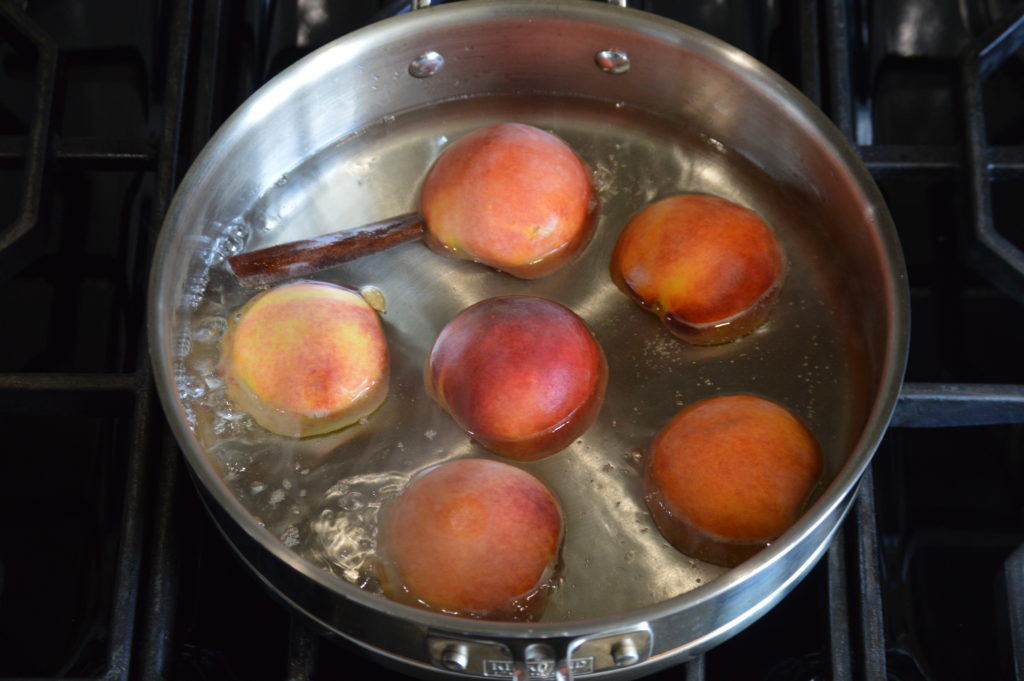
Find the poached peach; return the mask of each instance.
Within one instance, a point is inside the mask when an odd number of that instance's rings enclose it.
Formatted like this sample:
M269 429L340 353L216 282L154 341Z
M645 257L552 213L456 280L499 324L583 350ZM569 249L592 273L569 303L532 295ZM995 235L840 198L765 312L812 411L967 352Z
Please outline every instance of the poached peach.
M562 536L562 514L556 498L540 480L511 465L491 460L464 459L441 464L413 478L399 496L382 509L378 535L378 571L384 594L393 600L462 616L503 620L535 620L541 613L554 577Z
M229 397L261 426L275 433L296 438L328 433L352 424L376 410L388 394L389 362L387 343L377 313L354 291L331 284L315 282L295 282L264 291L251 299L233 319L221 342L221 370Z
M660 531L672 545L684 553L719 565L734 566L768 545L795 522L822 471L822 456L818 443L804 424L789 410L765 398L747 394L712 397L683 408L655 437L645 471L647 504Z
M430 168L421 187L420 210L426 221L425 243L435 251L455 257L476 261L525 279L539 278L556 270L582 250L592 235L597 202L588 168L562 139L532 126L504 123L472 131L449 145Z
M707 345L729 342L754 330L766 320L781 288L785 272L785 259L776 235L764 220L753 211L721 198L697 193L669 197L652 203L633 216L619 236L612 255L610 271L616 285L639 304L659 316L672 333L692 344Z
M607 367L604 354L586 323L570 310L557 302L530 296L504 296L484 300L462 311L445 326L429 353L425 374L427 391L477 442L498 455L524 461L540 459L565 448L592 424L602 404L607 380Z

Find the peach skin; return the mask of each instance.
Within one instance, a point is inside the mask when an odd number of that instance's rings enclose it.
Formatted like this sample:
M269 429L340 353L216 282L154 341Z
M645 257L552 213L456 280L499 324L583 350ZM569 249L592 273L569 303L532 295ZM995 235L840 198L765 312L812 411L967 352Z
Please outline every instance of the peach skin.
M532 296L508 296L486 299L460 312L441 332L429 354L425 374L427 392L479 443L500 456L524 461L535 460L562 450L591 426L602 404L607 380L607 367L604 354L585 322L567 308L556 302Z
M709 398L684 408L656 436L645 468L646 502L661 533L682 553L718 564L732 567L758 552L795 523L822 471L822 456L818 443L804 424L787 409L767 399L746 393Z
M388 394L389 360L385 336L377 314L357 292L331 284L315 282L296 282L267 290L252 298L234 318L222 341L220 368L226 383L228 396L260 425L275 433L296 438L328 433L352 424L376 410Z
M471 132L447 146L429 170L421 187L420 210L426 221L425 243L438 253L479 262L524 279L543 277L569 261L585 247L592 236L597 202L588 169L567 144L554 135L528 125L504 123Z
M765 322L779 294L785 274L786 265L782 249L773 231L756 213L722 198L698 194L684 194L663 199L649 205L632 217L619 236L612 255L610 273L616 285L639 304L657 315L672 333L689 343L707 345L729 342L752 331Z
M501 620L535 620L541 613L554 580L563 533L559 503L545 485L531 475L511 465L491 460L463 459L441 464L414 477L398 497L382 508L378 536L378 573L385 595L396 601L460 616Z

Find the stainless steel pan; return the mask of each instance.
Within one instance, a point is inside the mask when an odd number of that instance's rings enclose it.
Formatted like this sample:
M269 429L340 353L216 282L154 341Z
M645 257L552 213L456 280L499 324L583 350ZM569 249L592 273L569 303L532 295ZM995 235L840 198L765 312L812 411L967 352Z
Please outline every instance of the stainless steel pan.
M158 386L167 415L213 516L239 554L278 596L334 633L408 672L426 675L636 677L684 660L738 632L782 598L819 558L850 504L858 482L889 421L902 379L908 340L908 295L899 244L879 192L841 134L797 91L752 58L698 31L634 10L592 2L505 1L446 4L383 21L338 40L296 64L257 92L221 127L185 177L165 221L152 274L150 338ZM419 181L444 144L471 129L505 119L531 123L564 137L592 167L603 205L595 239L579 259L545 279L524 282L467 262L444 259L415 242L323 272L322 279L378 288L387 304L383 318L393 354L389 401L365 423L330 436L298 441L268 435L229 405L216 371L217 341L230 315L251 295L228 275L223 260L231 254L378 220L414 209ZM501 293L531 293L562 301L587 320L605 349L610 369L608 397L597 423L566 451L525 467L554 489L566 513L565 575L541 621L528 624L466 620L392 603L378 594L367 560L372 559L376 510L418 470L456 456L486 456L422 392L424 355L441 327L465 305ZM826 478L803 518L772 546L730 571L693 560L668 547L654 527L642 502L640 465L653 433L685 403L725 392L755 392L783 402L807 420L826 452ZM730 345L696 348L677 341L615 288L606 273L610 249L629 215L654 199L681 190L722 195L757 210L776 228L788 253L791 268L778 306L763 329Z

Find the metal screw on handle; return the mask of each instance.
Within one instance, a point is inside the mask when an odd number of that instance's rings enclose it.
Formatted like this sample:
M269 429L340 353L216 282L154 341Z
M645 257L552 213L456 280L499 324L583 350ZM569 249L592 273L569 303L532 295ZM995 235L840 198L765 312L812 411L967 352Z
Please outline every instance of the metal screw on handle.
M633 667L641 664L651 656L653 649L653 636L648 623L642 622L628 629L614 632L602 632L578 638L564 637L553 637L536 640L472 640L451 633L436 631L428 634L427 646L431 662L442 669L477 676L510 678L514 681L530 681L534 679L547 679L553 681L571 681L575 678L608 671Z
M629 666L637 663L640 659L640 654L634 641L630 638L624 638L612 646L611 652L614 663L616 667L620 667Z
M449 645L442 651L441 658L441 662L445 668L454 671L466 671L469 661L469 656L468 645L455 643Z
M412 10L424 9L431 6L432 0L411 0L410 6ZM612 4L621 7L628 7L628 0L606 0L608 4Z

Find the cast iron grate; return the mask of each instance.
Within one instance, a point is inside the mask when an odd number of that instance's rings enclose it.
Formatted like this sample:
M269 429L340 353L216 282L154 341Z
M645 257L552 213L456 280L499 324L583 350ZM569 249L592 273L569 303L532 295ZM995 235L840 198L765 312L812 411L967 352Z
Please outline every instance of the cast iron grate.
M1019 178L1024 172L1024 147L993 146L986 131L986 107L982 94L983 83L1024 46L1024 6L1018 5L965 50L962 62L962 92L967 144L966 159L972 205L972 222L976 245L973 255L977 267L998 286L1018 299L1024 301L1024 251L1010 240L1002 230L1010 226L997 224L993 209L993 181L1013 175Z
M1 156L5 161L20 160L20 182L10 184L16 187L20 198L16 214L4 217L5 223L0 223L0 251L4 250L32 231L38 221L42 191L42 183L47 150L47 143L56 66L56 44L22 12L12 5L0 4L0 34L14 49L15 58L27 64L33 75L28 97L30 109L29 126L25 135L17 139L4 138Z
M137 630L139 587L152 508L149 498L155 460L153 429L158 423L148 359L143 346L145 279L155 229L172 192L181 79L172 73L189 41L181 15L171 22L165 37L173 47L162 58L168 70L165 111L170 122L159 143L149 135L119 140L63 136L54 110L59 102L71 112L79 102L67 102L68 74L76 68L73 50L65 50L30 17L27 6L0 2L0 33L4 70L3 127L0 131L0 163L18 179L16 196L22 197L15 216L0 228L0 270L8 328L4 332L5 373L0 373L0 428L4 432L4 537L6 546L18 548L3 559L4 627L0 674L22 678L129 679ZM84 234L77 214L56 215L61 188L93 171L131 173L125 219L102 234ZM75 312L95 313L95 306L64 306L62 299L101 298L106 291L121 299L119 314L95 318ZM155 206L139 198L142 179L148 176L160 185ZM65 346L32 336L41 316L51 335L66 334ZM88 207L93 197L77 189L65 208ZM83 339L82 326L114 327ZM31 100L16 100L17 91L28 82ZM118 329L135 329L126 339Z

